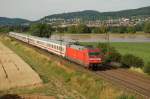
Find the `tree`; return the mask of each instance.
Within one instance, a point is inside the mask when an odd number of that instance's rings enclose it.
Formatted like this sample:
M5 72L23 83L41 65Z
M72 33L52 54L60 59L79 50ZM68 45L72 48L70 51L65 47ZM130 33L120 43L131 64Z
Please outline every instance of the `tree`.
M135 27L136 31L144 31L143 27L144 29L144 23L140 23L142 24L137 24Z
M127 28L127 32L130 33L136 33L136 30L134 26L130 26L128 27Z
M33 26L32 24L30 28L31 34L32 35L40 37L50 37L53 30L51 26L47 24L33 24Z
M118 27L118 32L121 33L126 33L127 32L127 28L125 26L122 26Z
M83 24L80 24L76 26L75 25L68 27L68 32L73 33L91 33L91 32L90 28Z
M143 59L139 57L135 56L131 54L127 54L123 56L121 62L122 63L124 67L143 67L144 65Z
M145 23L144 28L144 32L146 33L150 33L150 21L149 21Z
M9 27L5 27L7 26L3 27L0 27L0 33L8 33L10 31Z
M109 31L112 33L119 33L118 28L117 26L111 26L110 28L109 26Z
M87 26L83 24L80 24L76 26L76 29L77 33L91 33L91 32Z
M58 27L54 29L57 30L58 33L64 33L66 31L66 27Z
M150 75L150 62L149 62L144 66L143 70L144 68L144 72Z
M100 27L96 27L92 29L92 33L101 33L101 31Z
M76 28L77 27L73 25L73 26L68 27L68 30L66 30L70 33L77 33Z
M108 31L108 29L106 25L103 25L100 27L101 33L107 33Z
M97 44L99 45L95 46L101 50L101 54L103 57L104 63L115 62L120 62L121 61L121 57L122 57L120 53L113 47L112 46L108 46L106 43L99 43ZM109 48L109 53L108 51Z

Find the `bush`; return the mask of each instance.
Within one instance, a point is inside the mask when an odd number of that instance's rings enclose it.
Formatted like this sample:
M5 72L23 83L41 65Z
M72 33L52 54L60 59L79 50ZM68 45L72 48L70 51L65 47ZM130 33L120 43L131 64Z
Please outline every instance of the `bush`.
M51 35L53 31L53 29L50 25L46 24L42 24L38 23L39 24L32 24L30 28L31 35L37 36L40 37L51 37Z
M123 56L121 60L121 62L123 65L123 67L143 67L144 65L143 59L140 58L131 54L127 54Z
M104 63L113 62L120 62L121 61L121 57L122 57L120 53L113 47L112 47L109 45L105 43L100 43L96 46L102 51L102 55L104 56L104 61L105 59Z
M149 21L145 23L144 28L144 32L146 33L150 33L150 21Z
M144 66L143 70L144 68L144 72L150 75L150 62L149 62Z
M116 51L115 52L111 52L109 53L107 58L106 61L109 62L120 62L121 60L121 54Z
M0 27L0 33L8 33L9 32L9 28L7 27Z
M71 33L91 33L91 29L85 25L83 24L77 24L79 25L74 26L76 25L68 27L68 32Z
M98 43L98 45L96 47L100 49L102 52L102 53L107 54L108 50L110 51L108 52L115 52L113 51L117 52L115 48L111 46L106 43Z

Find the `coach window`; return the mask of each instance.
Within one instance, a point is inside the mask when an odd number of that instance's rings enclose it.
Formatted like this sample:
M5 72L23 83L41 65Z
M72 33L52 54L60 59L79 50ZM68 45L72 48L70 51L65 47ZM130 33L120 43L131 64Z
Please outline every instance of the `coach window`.
M57 50L57 45L55 49Z
M61 51L63 51L63 47L61 47Z
M61 47L59 47L60 52L61 51Z

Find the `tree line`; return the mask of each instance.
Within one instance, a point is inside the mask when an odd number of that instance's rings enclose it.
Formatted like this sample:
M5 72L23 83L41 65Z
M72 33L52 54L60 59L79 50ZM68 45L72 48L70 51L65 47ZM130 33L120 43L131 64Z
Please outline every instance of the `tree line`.
M7 32L11 31L20 32L27 32L31 34L32 35L42 37L47 37L51 36L52 33L74 33L72 34L81 33L81 34L88 33L94 33L101 34L109 32L112 33L134 33L144 31L146 33L150 33L150 21L147 21L147 22L133 26L112 26L102 25L99 27L89 27L83 24L81 24L65 27L54 27L48 24L43 24L39 23L35 24L32 24L28 26L23 26L19 25L13 26L0 26L0 32Z

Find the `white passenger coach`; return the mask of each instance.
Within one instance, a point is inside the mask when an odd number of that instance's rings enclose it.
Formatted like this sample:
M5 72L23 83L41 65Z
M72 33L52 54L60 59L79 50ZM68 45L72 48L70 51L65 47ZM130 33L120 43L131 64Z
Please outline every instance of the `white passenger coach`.
M68 44L67 42L57 41L44 38L41 38L37 37L24 34L20 33L10 32L9 35L10 36L22 41L33 45L39 47L48 51L55 54L65 57L66 52L66 48Z

